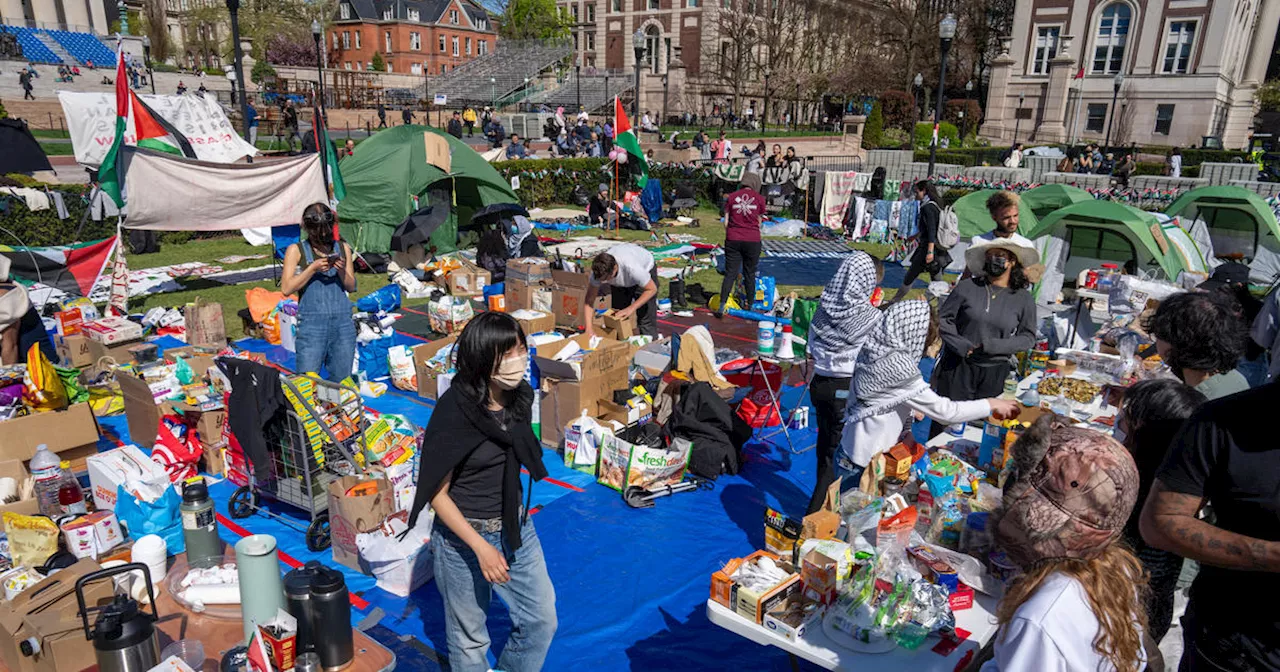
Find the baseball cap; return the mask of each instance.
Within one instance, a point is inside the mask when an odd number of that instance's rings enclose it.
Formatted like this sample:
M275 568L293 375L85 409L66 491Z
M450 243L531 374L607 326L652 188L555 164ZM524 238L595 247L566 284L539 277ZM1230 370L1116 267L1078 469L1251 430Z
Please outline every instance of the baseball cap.
M1239 262L1229 261L1222 264L1215 268L1209 279L1199 285L1198 289L1209 291L1227 286L1240 284L1247 285L1249 281L1250 270L1248 266Z
M1090 429L1067 426L1067 420L1052 414L1044 414L1015 443L1011 450L1015 462L1009 479L1005 484L1001 509L997 512L994 527L996 544L1018 565L1025 568L1043 560L1064 559L1088 559L1098 556L1119 537L1136 503L1139 484L1137 467L1128 451L1110 436Z

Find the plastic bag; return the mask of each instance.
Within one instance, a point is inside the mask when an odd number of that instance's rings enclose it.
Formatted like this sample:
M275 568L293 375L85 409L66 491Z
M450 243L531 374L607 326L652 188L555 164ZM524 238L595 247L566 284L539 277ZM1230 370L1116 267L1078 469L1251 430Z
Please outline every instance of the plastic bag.
M281 292L268 290L262 287L254 287L245 291L246 301L252 320L259 323L263 322L267 317L285 297Z
M186 551L182 528L180 510L181 498L173 487L166 487L161 497L153 502L145 502L137 500L122 486L118 486L115 514L132 539L136 539L148 534L155 534L161 537L166 543L168 554L175 555Z
M396 388L416 393L418 388L417 375L411 348L404 345L399 345L389 348L387 360L389 371L393 384Z
M364 372L367 379L375 379L385 377L389 375L388 360L388 352L394 344L394 335L386 335L367 342L357 344L357 357L356 370Z
M37 411L59 410L67 407L68 401L66 389L56 369L40 349L39 344L33 343L27 351L27 367L24 379L24 396L28 405Z
M174 373L180 384L185 386L193 383L196 379L196 375L194 371L186 361L184 357L178 356Z
M396 284L388 284L358 299L356 305L357 311L372 312L380 311L387 312L397 309L401 304L402 297L400 285Z
M41 516L27 516L12 512L3 512L2 517L8 536L9 554L15 566L36 567L45 564L49 557L58 551L59 528L51 519Z
M396 517L389 518L381 528L369 533L364 533L356 535L356 545L363 565L367 564L380 589L405 598L414 590L429 581L433 575L430 542L435 512L427 511L418 518L415 528L408 530L406 524Z
M198 474L197 464L204 450L192 427L186 424L183 419L175 415L167 415L159 420L156 442L151 454L151 459L164 467L172 483L179 483Z
M270 344L277 345L282 344L279 316L279 312L273 309L261 322L262 326L263 336Z
M69 404L82 403L89 400L90 396L88 389L80 382L79 378L81 371L76 368L66 368L55 365L53 367L64 386Z
M808 343L807 332L818 307L818 301L809 299L797 298L794 302L791 315L793 335L793 339Z

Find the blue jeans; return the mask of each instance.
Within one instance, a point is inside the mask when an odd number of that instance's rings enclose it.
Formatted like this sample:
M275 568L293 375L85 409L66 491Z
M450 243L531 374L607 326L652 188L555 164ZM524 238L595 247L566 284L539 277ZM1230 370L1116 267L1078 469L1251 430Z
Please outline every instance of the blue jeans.
M327 373L326 379L338 383L352 375L356 343L356 329L350 314L299 314L295 347L296 353L296 372L301 373L319 373L322 365Z
M526 521L522 529L522 545L516 552L507 554L510 580L504 584L491 584L484 578L475 552L443 525L437 526L433 544L435 580L444 600L450 669L454 672L486 672L491 669L488 659L490 639L486 623L492 593L496 592L508 608L512 623L512 630L495 668L504 672L535 672L541 670L557 626L554 588L549 578L540 542L531 521ZM480 534L487 541L501 550L501 532Z

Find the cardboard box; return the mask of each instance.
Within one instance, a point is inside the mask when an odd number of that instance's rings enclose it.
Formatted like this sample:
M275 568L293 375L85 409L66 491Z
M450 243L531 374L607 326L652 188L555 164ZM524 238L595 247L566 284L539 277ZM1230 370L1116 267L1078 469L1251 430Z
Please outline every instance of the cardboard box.
M67 453L85 448L95 453L99 434L98 426L88 403L71 404L67 409L32 414L0 422L0 460L9 459L27 461L34 456L37 446L44 444L54 453ZM71 459L66 455L62 455L63 459Z
M14 478L20 490L24 481L29 477L29 473L21 460L2 460L0 464L0 477ZM11 512L23 515L39 515L38 501L34 496L8 504L0 504L0 513ZM3 519L0 517L0 532L4 531Z
M777 608L788 600L800 596L802 586L799 574L791 573L786 579L774 586L762 592L756 592L741 586L735 586L734 595L734 609L739 615L752 620L757 624L761 624L766 613ZM779 567L786 569L790 567L789 563L782 561L778 561Z
M59 312L55 315L58 321L58 334L64 336L70 336L77 335L81 333L84 321L84 313L80 307L74 307Z
M333 557L335 561L363 573L369 573L360 561L356 538L357 534L371 532L379 528L385 519L394 512L394 494L389 482L384 478L371 479L378 486L374 494L347 496L347 492L351 487L369 480L353 476L345 476L331 482L328 489L330 523Z
M77 672L97 665L92 641L86 640L78 610L75 586L78 579L100 569L100 565L92 559L83 559L45 579L15 597L12 601L0 603L0 660L10 672ZM113 584L109 579L88 583L84 589L86 605L100 606L112 600ZM39 641L41 653L30 657L23 655L19 648L21 642L33 636Z
M801 559L800 573L804 591L804 596L826 605L834 604L837 594L838 570L838 562L813 549Z
M552 275L554 282L552 301L557 326L575 329L585 328L588 316L594 315L595 310L587 310L584 304L590 281L589 274L565 271L553 270Z
M509 259L506 264L505 279L506 283L515 283L525 285L549 285L552 281L551 266L547 259L540 257Z
M790 597L767 612L764 617L762 625L767 629L780 635L789 641L798 641L803 638L809 627L813 627L820 622L824 610L818 607L818 603L802 595Z
M82 327L83 332L90 339L106 345L117 345L129 341L141 340L143 333L142 326L123 317L111 316L85 323Z
M203 471L214 476L225 476L227 468L225 453L226 447L225 442L220 441L214 444L210 444L206 443L202 444L203 452L202 456L204 467Z
M600 412L600 401L612 396L612 391L627 387L627 371L626 366L594 374L590 378L580 381L561 380L544 375L540 386L544 394L540 407L542 444L553 447L559 447L563 439L563 428L582 414L584 408L590 417L598 417Z
M804 517L802 521L802 539L834 539L839 529L841 520L838 514L828 510L820 510Z
M186 304L183 311L186 341L189 345L199 346L210 345L220 347L226 346L227 340L222 306L216 302L208 302L197 297L194 302Z
M584 380L606 372L629 367L634 348L627 344L610 339L602 339L595 350L588 351L579 361L558 361L553 358L569 343L574 342L585 351L589 346L591 339L583 333L565 340L558 341L538 347L535 352L535 361L542 376L566 380Z
M768 507L765 512L765 546L771 552L791 559L795 547L802 534L802 523Z
M649 421L652 417L652 409L651 405L637 398L635 405L627 406L616 404L608 399L600 399L599 404L600 409L598 418L604 421L615 422L625 425Z
M462 259L462 267L453 271L448 274L445 285L451 295L457 297L479 296L483 294L485 287L491 283L491 277L490 272Z
M209 369L216 366L215 359L220 349L203 346L188 345L164 350L161 355L165 360L176 362L178 357L182 357L193 370L198 377L203 377Z
M436 400L442 392L439 387L440 372L428 366L429 361L442 349L455 343L457 339L457 335L450 335L443 338L413 347L413 357L417 380L419 397Z
M60 336L55 338L55 349L63 366L67 367L84 368L95 363L95 359L89 345L96 343L83 334L77 333L72 335Z
M609 309L600 318L603 325L603 334L615 340L623 341L639 334L636 317L634 313L625 318L616 317L614 309Z
M519 311L508 311L521 325L526 336L539 333L555 331L555 316L548 311L534 311L530 309L523 309Z
M140 482L151 486L160 492L169 485L170 480L164 468L145 454L135 445L125 445L87 458L86 462L89 478L90 490L97 508L101 510L114 510L117 500L117 491L119 486L132 482Z
M505 284L504 293L504 311L509 312L522 309L533 310L541 312L553 313L554 297L554 292L551 284L528 284L508 279Z

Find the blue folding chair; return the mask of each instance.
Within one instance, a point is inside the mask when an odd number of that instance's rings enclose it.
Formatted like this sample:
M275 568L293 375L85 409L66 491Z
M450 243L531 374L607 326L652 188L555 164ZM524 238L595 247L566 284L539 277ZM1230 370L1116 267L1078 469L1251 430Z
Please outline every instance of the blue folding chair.
M271 231L273 248L273 274L276 287L280 286L282 278L283 261L287 250L290 245L300 243L301 233L301 228L299 224L272 227Z

